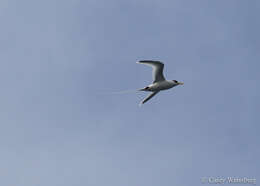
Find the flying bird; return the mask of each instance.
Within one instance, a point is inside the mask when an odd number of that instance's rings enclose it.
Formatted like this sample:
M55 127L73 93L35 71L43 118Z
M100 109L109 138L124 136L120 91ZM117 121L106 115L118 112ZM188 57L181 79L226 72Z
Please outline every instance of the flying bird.
M153 69L153 83L148 86L144 88L139 90L140 91L146 91L153 92L145 98L140 104L141 105L148 101L149 100L154 96L160 92L160 91L169 89L178 85L182 85L185 83L179 82L176 80L166 80L163 74L164 65L163 63L159 61L147 60L142 60L136 63L138 63L148 65L152 67Z

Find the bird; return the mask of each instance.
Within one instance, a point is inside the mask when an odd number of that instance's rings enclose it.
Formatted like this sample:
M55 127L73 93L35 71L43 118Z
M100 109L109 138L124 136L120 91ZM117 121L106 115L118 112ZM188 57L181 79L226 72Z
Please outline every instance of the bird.
M174 80L166 80L163 74L164 65L161 61L147 60L142 60L135 63L137 63L147 65L152 67L153 69L153 80L152 84L149 85L144 88L138 90L141 91L151 92L145 99L140 102L140 106L145 103L161 91L169 89L179 85L183 85L185 83Z

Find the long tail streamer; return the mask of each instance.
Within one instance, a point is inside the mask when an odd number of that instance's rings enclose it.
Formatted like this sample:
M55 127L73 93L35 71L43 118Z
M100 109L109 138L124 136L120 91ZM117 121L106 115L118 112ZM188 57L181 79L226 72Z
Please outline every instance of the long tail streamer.
M136 90L126 90L122 91L110 92L102 92L102 94L123 94L132 93L140 91L138 90L134 89Z

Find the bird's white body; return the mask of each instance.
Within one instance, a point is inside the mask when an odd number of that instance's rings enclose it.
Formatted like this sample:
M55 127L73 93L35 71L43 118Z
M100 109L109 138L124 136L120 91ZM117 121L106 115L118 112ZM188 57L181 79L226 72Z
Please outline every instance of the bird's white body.
M157 91L166 90L178 85L178 84L172 81L165 80L165 81L156 82L152 84L151 83L148 87L150 88L147 88L147 91Z

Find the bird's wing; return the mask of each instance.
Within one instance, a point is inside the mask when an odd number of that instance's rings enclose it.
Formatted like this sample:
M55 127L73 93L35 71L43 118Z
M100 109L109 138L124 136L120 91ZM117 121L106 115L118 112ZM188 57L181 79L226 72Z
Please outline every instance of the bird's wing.
M138 63L147 65L152 66L153 70L153 81L154 79L153 83L161 81L164 81L165 79L163 73L164 64L163 63L159 61L143 60L138 62L136 63Z
M160 91L154 91L156 92L151 92L153 93L149 94L149 96L148 96L139 104L140 106L149 100L159 92Z

